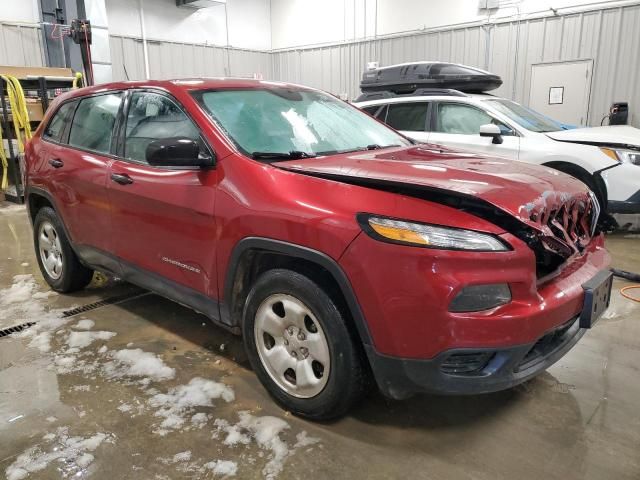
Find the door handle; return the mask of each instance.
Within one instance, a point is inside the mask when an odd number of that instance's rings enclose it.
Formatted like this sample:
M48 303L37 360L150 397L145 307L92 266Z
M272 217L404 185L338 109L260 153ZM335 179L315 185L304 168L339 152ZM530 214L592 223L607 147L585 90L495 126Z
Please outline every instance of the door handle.
M133 179L126 174L119 174L115 173L111 175L111 180L121 185L128 185L133 183Z
M48 162L51 166L57 169L58 168L60 168L64 166L64 162L61 160L57 158L53 159L50 159Z

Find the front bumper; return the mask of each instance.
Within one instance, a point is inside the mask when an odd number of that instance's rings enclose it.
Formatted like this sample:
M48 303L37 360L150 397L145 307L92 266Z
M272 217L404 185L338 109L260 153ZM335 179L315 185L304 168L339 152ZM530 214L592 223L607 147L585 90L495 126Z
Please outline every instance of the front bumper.
M608 201L607 208L607 213L620 213L631 214L640 213L640 190L638 189L640 184L640 166L623 163L610 168L608 168L599 172L607 187L607 197Z
M432 359L406 359L379 354L371 347L367 345L367 354L379 388L384 395L396 399L405 399L417 393L447 394L464 395L488 393L507 389L526 381L547 369L565 355L580 339L587 330L579 328L579 319L574 318L565 324L547 332L535 342L504 348L456 349L445 351ZM475 371L464 373L452 371L451 364L460 366L464 358L471 359L486 358Z
M609 200L608 202L607 209L608 213L625 214L636 214L640 213L640 190L639 190L626 200L622 201L618 200Z

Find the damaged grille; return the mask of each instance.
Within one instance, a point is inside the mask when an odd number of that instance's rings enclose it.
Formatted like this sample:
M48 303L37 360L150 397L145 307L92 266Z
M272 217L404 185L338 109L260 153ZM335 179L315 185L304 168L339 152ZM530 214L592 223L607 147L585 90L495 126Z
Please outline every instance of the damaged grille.
M600 210L599 204L592 193L572 196L563 193L549 192L534 203L526 206L531 222L535 223L541 233L537 239L538 246L533 248L536 255L538 275L539 278L548 275L554 271L575 254L579 254L588 246L596 231L596 225Z

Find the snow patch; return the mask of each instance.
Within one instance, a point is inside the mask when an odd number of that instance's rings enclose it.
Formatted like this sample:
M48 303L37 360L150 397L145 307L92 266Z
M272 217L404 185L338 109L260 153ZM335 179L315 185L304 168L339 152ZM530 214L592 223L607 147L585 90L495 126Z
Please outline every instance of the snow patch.
M320 442L320 439L314 437L310 437L306 431L300 431L296 436L297 443L294 446L295 449L302 448L316 444Z
M171 430L179 429L184 425L187 415L190 415L194 407L214 407L213 400L221 399L228 403L236 399L233 390L229 387L221 383L196 377L187 384L171 388L166 394L160 393L153 395L148 402L151 407L158 408L154 415L163 419L156 431L157 434L165 435Z
M209 462L204 465L205 468L212 471L214 475L221 476L235 476L237 472L238 467L236 462L230 461L220 460Z
M85 348L95 341L100 340L106 341L116 336L116 332L102 331L93 332L87 331L74 331L69 334L66 344L71 348L76 348L80 349Z
M176 454L172 457L166 458L156 458L159 462L165 465L176 465L176 469L181 472L191 474L190 477L195 477L200 478L204 476L209 477L206 473L210 473L214 476L223 476L226 478L236 475L238 467L236 462L225 460L215 460L202 464L202 460L195 461L191 461L192 455L192 451L185 451Z
M7 305L19 303L25 303L29 301L36 290L37 286L32 275L28 274L26 275L18 275L14 276L13 283L10 287L1 291L0 303L4 306Z
M306 432L300 432L296 437L297 442L292 448L279 436L291 427L287 422L279 418L271 416L257 417L246 411L240 411L239 416L239 422L233 425L222 419L216 419L215 424L219 432L227 435L223 441L225 445L234 446L240 444L249 444L253 439L261 449L267 453L268 460L262 471L263 476L268 480L274 479L282 472L285 462L299 448L305 447L319 442L319 439L308 436Z
M173 457L172 462L173 463L184 462L188 462L191 458L192 454L191 451L186 451L175 454Z
M41 471L48 467L53 461L62 461L62 466L58 467L65 478L74 475L82 475L82 471L88 467L94 460L94 456L88 452L93 452L105 441L114 443L114 435L100 432L88 437L74 436L69 436L69 427L59 427L55 435L46 435L45 441L49 442L48 451L43 451L40 446L31 447L19 456L5 471L7 480L21 480L33 473Z
M206 424L207 424L210 417L206 413L201 412L194 414L191 418L191 424L196 428L202 429Z
M80 330L90 330L95 326L95 322L91 320L87 319L82 319L84 320L81 320L76 324L71 327Z
M164 381L175 377L175 369L167 366L162 360L154 354L140 349L124 349L110 353L113 360L104 365L105 372L109 378L132 377L147 377L156 381Z
M29 345L43 353L50 352L51 346L52 332L66 324L68 320L62 318L62 312L55 310L47 311L39 299L46 295L38 291L39 287L32 274L14 276L12 286L0 290L0 310L3 314L0 320L0 327L7 327L35 321L36 325L21 332L13 334L16 338L31 338Z

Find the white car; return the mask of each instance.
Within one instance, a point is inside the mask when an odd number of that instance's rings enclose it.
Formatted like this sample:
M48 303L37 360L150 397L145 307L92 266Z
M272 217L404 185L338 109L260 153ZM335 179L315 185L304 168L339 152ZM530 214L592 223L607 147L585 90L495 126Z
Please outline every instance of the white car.
M612 126L572 129L515 102L488 94L466 94L453 90L434 90L433 94L412 96L405 95L359 102L355 105L411 138L421 142L438 144L547 166L569 174L583 181L597 196L604 210L610 213L640 213L640 130L629 126Z

